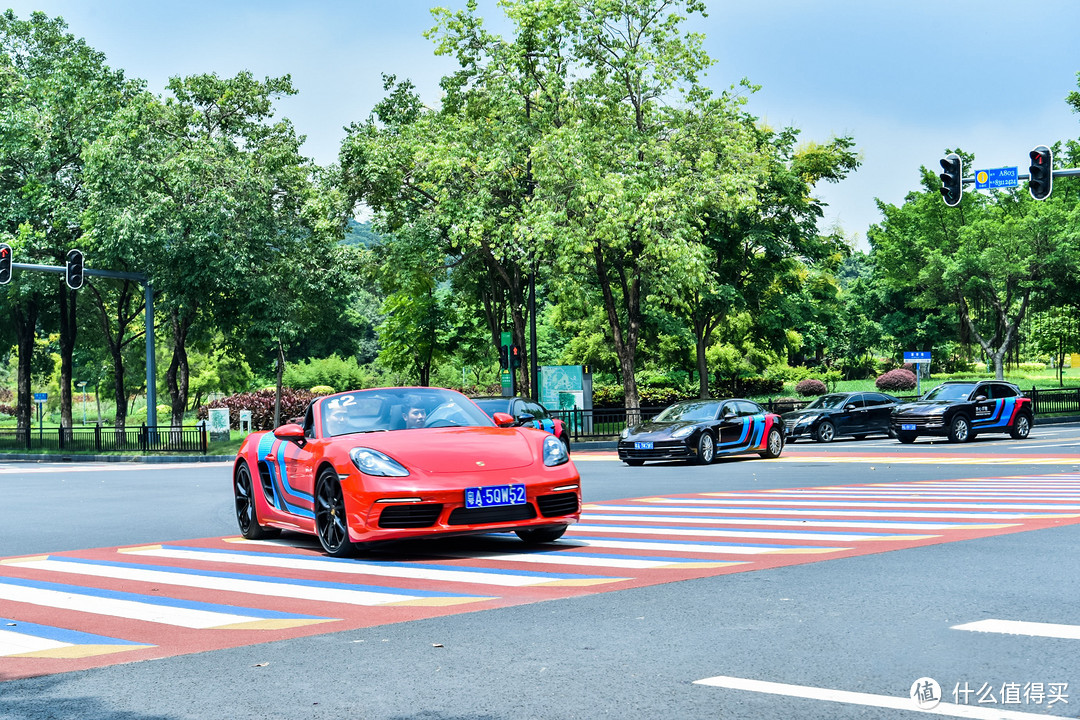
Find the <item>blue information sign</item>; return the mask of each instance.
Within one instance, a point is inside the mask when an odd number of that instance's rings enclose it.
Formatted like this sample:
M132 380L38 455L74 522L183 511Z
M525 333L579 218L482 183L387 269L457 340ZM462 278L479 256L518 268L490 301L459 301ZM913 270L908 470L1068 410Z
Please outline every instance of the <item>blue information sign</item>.
M931 351L905 351L903 355L905 363L929 363L931 360Z
M994 169L982 170L976 171L975 177L976 181L975 185L976 189L987 189L1011 187L1017 187L1019 183L1018 180L1018 167L1004 167Z
M37 402L42 403L46 402L48 397L47 393L33 393L34 401Z

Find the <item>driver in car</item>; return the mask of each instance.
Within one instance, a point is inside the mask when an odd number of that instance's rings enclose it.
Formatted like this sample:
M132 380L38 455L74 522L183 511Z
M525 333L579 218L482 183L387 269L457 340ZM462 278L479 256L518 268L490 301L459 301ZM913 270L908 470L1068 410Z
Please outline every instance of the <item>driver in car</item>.
M421 428L425 427L427 417L427 413L425 409L419 405L417 401L410 402L409 409L403 412L406 429Z

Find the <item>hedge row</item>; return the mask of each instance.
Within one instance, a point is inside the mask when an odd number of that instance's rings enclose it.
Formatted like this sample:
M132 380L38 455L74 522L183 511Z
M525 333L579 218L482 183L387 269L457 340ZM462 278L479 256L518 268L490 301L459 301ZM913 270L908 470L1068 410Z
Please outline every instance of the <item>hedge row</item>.
M745 397L777 394L783 391L783 380L779 378L748 377L725 380L719 383L710 383L710 391L713 397ZM641 407L657 407L666 406L678 401L698 398L697 388L638 387L639 403ZM621 408L625 406L625 394L622 385L599 385L594 387L593 396L593 406L598 409Z
M230 428L239 429L240 410L251 410L252 431L273 430L275 390L261 390L256 392L239 394L216 400L200 407L197 412L198 419L207 419L209 408L229 408ZM308 405L315 396L311 391L283 388L281 402L280 420L282 424L303 416Z

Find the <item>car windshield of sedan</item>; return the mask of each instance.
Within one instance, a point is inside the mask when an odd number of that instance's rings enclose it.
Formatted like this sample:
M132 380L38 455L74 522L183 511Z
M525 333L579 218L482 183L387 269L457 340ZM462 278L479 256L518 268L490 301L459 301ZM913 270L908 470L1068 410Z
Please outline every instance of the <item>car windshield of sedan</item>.
M716 419L719 403L714 401L699 401L675 404L662 411L654 420L661 422L673 422L677 421L690 422L700 422Z
M510 398L474 398L473 401L486 413L491 416L496 412L510 413Z
M831 394L819 397L807 406L806 409L831 409L841 407L849 396L842 394Z
M922 399L926 400L949 401L966 400L975 386L972 382L957 384L941 385L928 392Z
M495 423L463 395L453 391L435 388L390 388L359 391L332 396L321 402L323 435L329 437L349 434L427 428L464 426L493 427Z

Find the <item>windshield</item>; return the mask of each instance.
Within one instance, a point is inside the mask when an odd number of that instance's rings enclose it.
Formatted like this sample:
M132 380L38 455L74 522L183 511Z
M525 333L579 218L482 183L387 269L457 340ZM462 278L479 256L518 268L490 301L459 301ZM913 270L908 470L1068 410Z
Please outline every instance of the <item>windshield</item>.
M927 400L947 401L966 400L971 392L975 388L975 383L961 383L955 384L940 385L928 392L922 399Z
M497 412L510 413L510 398L474 398L473 400L484 412L490 416Z
M654 420L664 422L682 421L687 422L698 422L712 420L716 418L719 403L714 401L695 401L675 404L662 411Z
M849 396L842 394L831 394L819 397L806 407L806 409L829 409L841 407Z
M334 436L358 433L455 426L493 427L495 423L467 398L457 392L435 388L382 388L338 394L327 398L321 402L323 436Z

